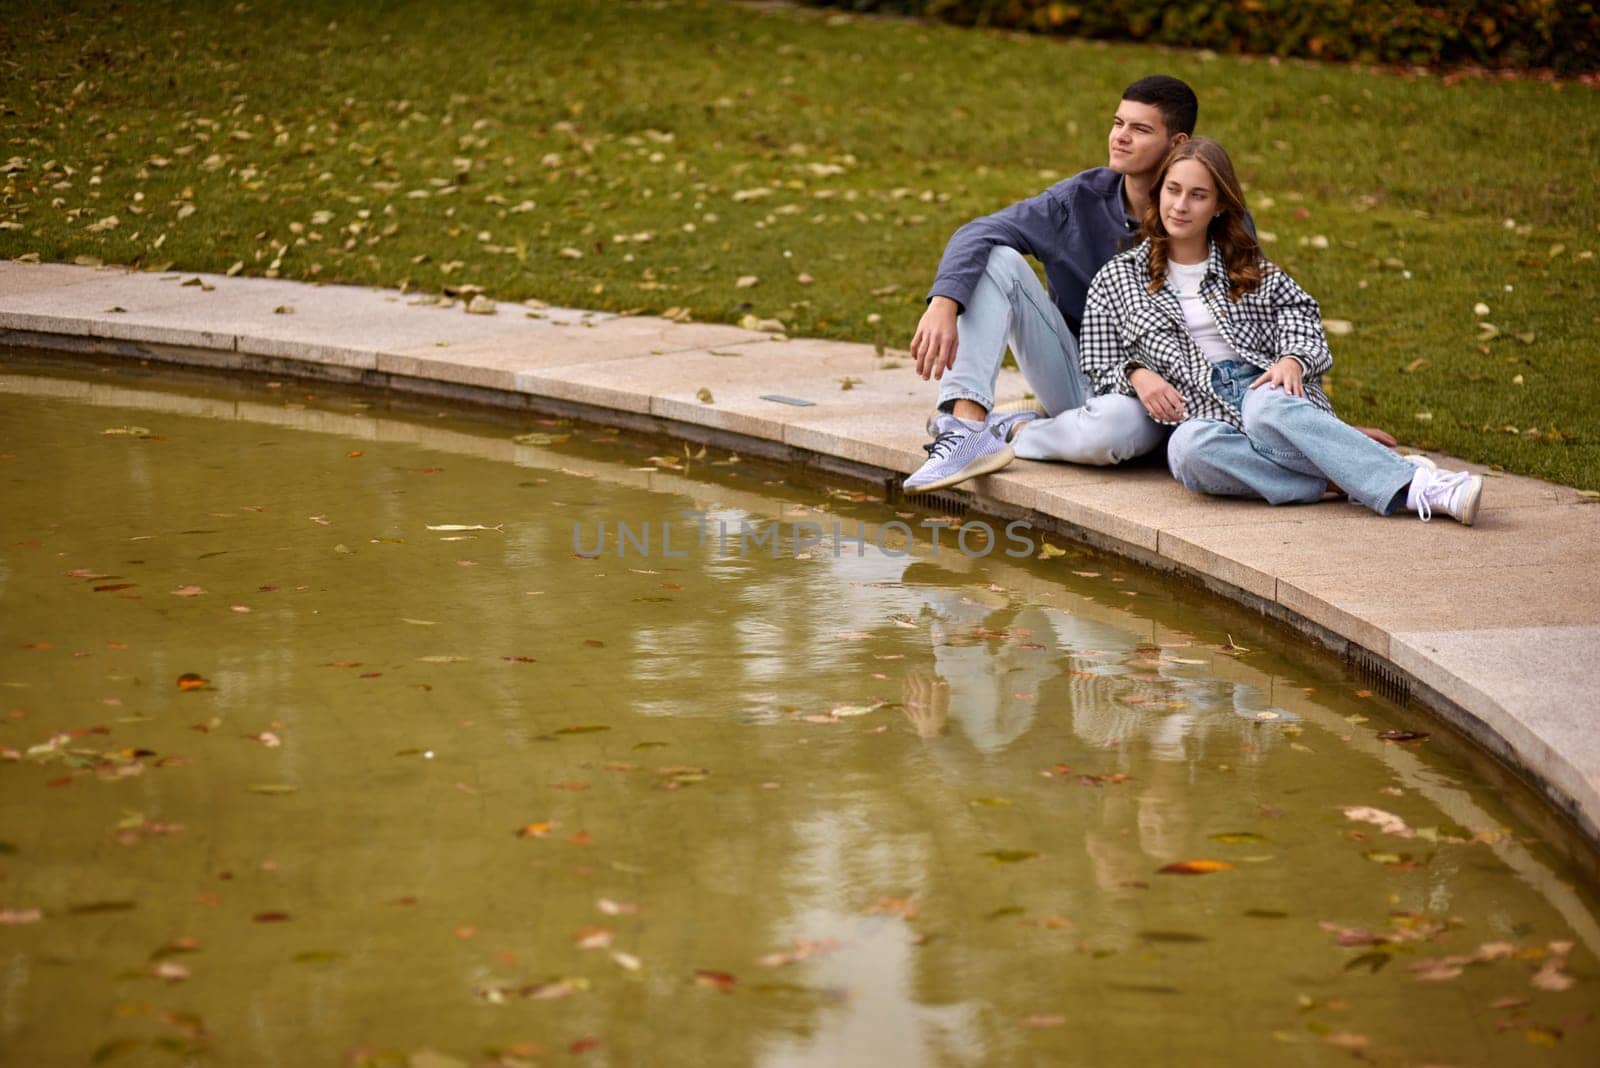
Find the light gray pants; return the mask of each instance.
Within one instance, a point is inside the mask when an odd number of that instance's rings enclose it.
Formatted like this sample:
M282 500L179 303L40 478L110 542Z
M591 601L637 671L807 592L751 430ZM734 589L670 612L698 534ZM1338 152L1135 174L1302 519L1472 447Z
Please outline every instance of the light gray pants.
M1024 255L1009 247L995 246L983 274L959 318L957 357L941 379L939 402L946 411L958 399L972 400L989 410L994 404L994 389L1008 344L1029 386L1051 416L1028 424L1012 443L1017 456L1028 459L1064 461L1094 465L1114 464L1150 451L1159 445L1168 429L1150 419L1138 399L1117 394L1096 395L1080 368L1078 343Z

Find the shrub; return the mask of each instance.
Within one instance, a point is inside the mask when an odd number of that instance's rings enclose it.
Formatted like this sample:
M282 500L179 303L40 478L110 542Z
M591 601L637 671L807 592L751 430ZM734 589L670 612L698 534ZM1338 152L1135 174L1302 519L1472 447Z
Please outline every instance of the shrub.
M1553 0L1458 0L1452 3L1411 0L1193 0L1178 3L1149 0L807 0L816 5L863 11L927 16L961 24L1094 38L1133 40L1226 51L1444 68L1475 66L1502 69L1548 68L1566 76L1600 70L1600 3Z

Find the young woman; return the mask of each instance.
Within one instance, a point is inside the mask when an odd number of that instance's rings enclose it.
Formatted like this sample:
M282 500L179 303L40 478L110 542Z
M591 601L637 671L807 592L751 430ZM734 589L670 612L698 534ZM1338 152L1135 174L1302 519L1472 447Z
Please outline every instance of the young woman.
M1402 457L1337 418L1318 383L1332 362L1316 302L1282 270L1266 260L1244 221L1246 206L1229 157L1218 142L1198 136L1174 147L1160 167L1143 223L1144 242L1108 262L1095 277L1088 292L1081 342L1082 368L1099 392L1136 396L1153 421L1176 426L1168 443L1168 462L1173 475L1191 490L1209 494L1259 497L1276 504L1318 501L1332 482L1352 499L1383 515L1413 508L1426 522L1436 510L1471 525L1484 487L1482 476L1439 470L1424 457Z

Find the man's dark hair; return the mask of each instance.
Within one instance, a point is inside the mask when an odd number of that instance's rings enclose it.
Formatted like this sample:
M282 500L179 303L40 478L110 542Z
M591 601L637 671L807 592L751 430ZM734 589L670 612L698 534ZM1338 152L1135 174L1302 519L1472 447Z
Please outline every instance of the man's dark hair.
M1121 99L1156 107L1160 111L1169 136L1179 133L1192 136L1196 125L1199 101L1191 87L1180 79L1164 75L1154 75L1139 79L1124 89Z

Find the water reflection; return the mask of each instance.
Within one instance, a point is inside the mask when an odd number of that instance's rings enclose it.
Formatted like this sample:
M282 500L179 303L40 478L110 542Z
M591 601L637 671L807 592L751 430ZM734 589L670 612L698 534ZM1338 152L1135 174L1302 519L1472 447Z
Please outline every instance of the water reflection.
M63 377L0 374L0 452L10 453L0 540L0 603L8 621L0 678L18 715L0 722L4 909L43 908L44 919L8 928L0 1023L7 1048L78 1063L120 1036L150 1043L183 1012L203 1018L216 1056L237 1063L294 1063L305 1049L443 1049L460 1058L530 1040L556 1051L595 1035L618 1064L670 1059L712 1064L1275 1063L1340 1055L1327 1034L1361 1035L1380 1059L1581 1063L1591 984L1527 993L1535 956L1478 963L1448 983L1418 980L1410 965L1501 940L1525 955L1576 939L1573 974L1594 972L1593 894L1448 752L1378 739L1394 712L1328 670L1295 671L1230 611L1175 597L1144 576L1090 555L1048 561L970 560L920 541L910 556L694 552L684 558L573 554L570 527L623 517L694 529L688 511L752 525L838 518L875 536L893 512L790 485L760 465L666 471L624 439L579 435L568 446L527 446L461 421L384 419L332 396L313 405L256 395L204 396ZM184 935L198 940L186 981L156 979L151 955ZM1343 817L1355 803L1393 810L1415 833L1402 839ZM112 733L77 736L77 763L29 751L59 733L97 725ZM1341 947L1321 923L1372 932L1378 949ZM1211 876L1164 876L1163 866L1201 859L1232 866ZM108 425L159 425L159 442L102 436ZM200 668L211 688L179 694L170 680ZM1570 1034L1546 1048L1524 1032L1558 1023ZM95 592L83 568L138 586ZM71 907L126 900L126 912L74 914Z

